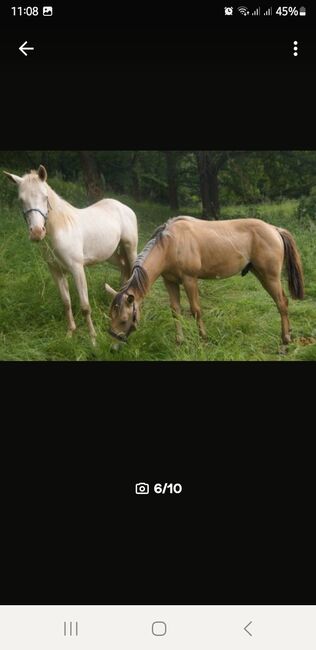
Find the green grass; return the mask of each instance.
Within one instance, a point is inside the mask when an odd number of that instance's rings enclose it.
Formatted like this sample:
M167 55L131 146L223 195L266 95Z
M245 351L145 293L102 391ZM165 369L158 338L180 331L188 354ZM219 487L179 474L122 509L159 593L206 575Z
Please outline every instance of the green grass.
M42 244L37 245L29 242L24 222L13 194L4 198L0 193L1 232L0 237L0 360L132 360L214 360L218 361L271 360L276 361L299 360L316 360L316 344L309 343L316 335L316 227L312 224L299 224L295 215L296 201L268 205L228 207L222 210L222 217L227 218L256 216L276 225L288 228L295 237L303 259L306 287L306 298L303 302L290 300L289 309L294 341L285 355L280 353L280 319L275 304L252 275L238 276L222 281L200 281L201 304L208 337L206 343L200 339L195 323L189 313L189 304L181 288L185 342L180 347L175 344L175 330L166 292L161 277L154 285L144 302L139 329L117 353L111 352L111 339L107 333L110 298L104 293L103 286L105 281L118 289L119 273L106 263L86 269L93 320L98 334L96 348L91 345L72 280L70 286L77 329L72 339L66 338L66 326L61 300L41 253ZM138 217L141 249L157 226L174 214L166 207L145 202L137 204L127 196L117 197L134 209ZM78 191L79 199L75 201L75 187L71 184L68 197L65 193L68 187L64 184L57 191L77 205L84 205L84 195ZM178 213L199 216L199 211L186 208Z

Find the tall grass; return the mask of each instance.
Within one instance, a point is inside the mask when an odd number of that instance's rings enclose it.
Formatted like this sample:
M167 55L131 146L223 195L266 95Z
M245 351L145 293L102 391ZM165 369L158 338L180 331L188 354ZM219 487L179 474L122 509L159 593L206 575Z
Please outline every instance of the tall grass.
M15 188L7 190L3 197L0 184L0 294L1 298L0 321L0 359L5 360L182 360L222 360L226 361L241 360L316 360L316 236L314 224L299 224L295 216L296 203L287 201L280 204L228 207L222 211L222 218L248 217L253 216L289 229L295 237L303 259L306 287L306 299L302 302L290 301L289 310L294 340L286 354L280 354L280 318L274 302L250 273L244 277L236 276L225 281L200 281L201 302L208 338L206 342L200 340L195 323L189 313L188 301L181 289L183 310L182 320L186 341L180 346L176 345L174 325L162 279L158 279L144 302L140 327L130 340L115 353L111 352L111 341L107 331L110 298L103 292L104 281L119 289L119 273L106 263L86 269L93 318L99 339L95 348L91 345L72 280L70 284L74 314L78 329L72 339L66 338L66 326L61 300L41 253L44 242L38 245L29 242L25 224L17 204ZM126 196L117 197L134 209L138 218L141 249L157 226L175 214L166 207L145 202L137 203ZM85 205L85 197L80 187L57 180L52 185L64 198L79 206ZM200 216L197 212L187 208L178 213Z

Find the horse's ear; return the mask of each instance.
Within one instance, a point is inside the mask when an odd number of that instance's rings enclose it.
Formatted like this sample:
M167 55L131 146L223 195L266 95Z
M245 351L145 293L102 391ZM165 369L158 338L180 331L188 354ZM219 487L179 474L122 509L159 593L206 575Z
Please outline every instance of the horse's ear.
M127 296L127 300L128 304L133 304L133 303L135 299L134 295L132 294L128 294Z
M105 283L104 287L106 292L115 297L116 296L118 292L116 291L106 283Z
M38 175L41 181L46 182L47 178L47 172L44 166L42 165L40 165L38 171Z
M9 173L5 171L2 172L10 179L10 180L16 184L19 184L21 182L22 178L14 174Z

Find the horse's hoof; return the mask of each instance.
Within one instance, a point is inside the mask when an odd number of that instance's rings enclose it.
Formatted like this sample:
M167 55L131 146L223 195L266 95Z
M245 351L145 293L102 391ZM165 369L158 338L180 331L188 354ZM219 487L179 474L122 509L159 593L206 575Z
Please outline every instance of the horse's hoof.
M110 347L110 351L111 353L115 353L119 351L120 347L120 343L112 343Z
M288 346L287 344L282 344L279 349L279 354L282 355L286 355L288 352L289 351Z
M177 336L176 339L176 344L178 345L182 345L184 342L184 337L180 336Z
M67 330L66 337L67 338L69 339L72 338L73 334L75 331L76 330L69 330L71 329Z

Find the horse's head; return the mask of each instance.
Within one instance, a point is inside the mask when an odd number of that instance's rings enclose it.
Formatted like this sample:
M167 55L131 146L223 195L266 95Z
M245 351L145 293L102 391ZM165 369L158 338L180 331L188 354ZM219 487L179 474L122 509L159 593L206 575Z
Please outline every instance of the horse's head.
M33 171L21 177L10 173L4 172L7 177L18 186L18 194L22 204L22 208L25 219L29 229L29 236L31 241L40 241L46 236L46 222L48 215L48 187L46 183L47 177L47 173L44 166L40 165L37 172Z
M110 326L109 333L116 339L122 342L127 342L128 337L137 327L140 316L140 300L134 292L129 289L118 292L114 291L109 285L105 285L105 290L113 296L115 296L110 307Z

